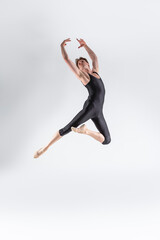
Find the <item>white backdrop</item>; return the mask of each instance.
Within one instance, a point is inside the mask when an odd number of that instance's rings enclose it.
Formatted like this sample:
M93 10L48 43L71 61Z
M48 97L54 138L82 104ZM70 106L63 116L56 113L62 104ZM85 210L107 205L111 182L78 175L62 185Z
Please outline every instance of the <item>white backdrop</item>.
M159 168L160 108L159 82L160 76L159 68L160 62L160 2L155 0L117 1L119 0L81 1L21 0L5 1L1 0L0 5L0 78L1 88L0 92L1 118L0 196L0 238L4 240L17 239L54 239L58 240L67 239L86 240L90 239L113 240L121 239L126 240L160 240L159 228L160 222L160 194L159 185L160 179ZM112 142L108 145L102 145L91 137L72 132L66 135L52 146L48 151L35 160L33 156L36 150L48 143L56 131L66 125L82 108L84 102L88 96L87 90L69 68L62 58L60 45L63 40L70 37L71 41L65 48L72 61L81 56L86 57L92 67L92 62L84 48L78 49L79 44L76 39L82 38L97 55L99 62L99 73L105 85L106 91L104 107L104 115L110 131ZM94 125L90 119L86 124L88 128L97 131Z

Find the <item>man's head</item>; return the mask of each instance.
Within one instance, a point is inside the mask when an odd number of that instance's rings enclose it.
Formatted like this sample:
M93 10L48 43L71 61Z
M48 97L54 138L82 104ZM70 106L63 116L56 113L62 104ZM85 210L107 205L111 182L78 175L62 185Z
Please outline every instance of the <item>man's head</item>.
M80 70L87 69L85 68L89 69L90 67L88 62L86 58L81 57L76 59L75 58L76 65Z

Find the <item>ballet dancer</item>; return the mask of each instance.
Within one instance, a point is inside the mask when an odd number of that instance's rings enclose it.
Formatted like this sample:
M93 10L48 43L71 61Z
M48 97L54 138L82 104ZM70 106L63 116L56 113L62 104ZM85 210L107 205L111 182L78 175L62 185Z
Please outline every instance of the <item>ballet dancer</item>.
M84 103L82 110L64 127L58 130L54 135L50 142L46 146L41 148L34 153L34 158L38 158L42 154L54 143L60 139L65 135L72 131L77 133L84 134L90 136L101 143L105 145L111 143L111 138L109 130L103 114L103 107L105 95L105 89L104 84L101 78L98 73L99 69L98 63L98 59L95 53L91 50L83 39L77 40L81 46L77 48L84 47L88 53L92 61L92 65L93 67L91 71L90 66L86 58L82 57L75 59L75 64L70 60L66 51L65 46L67 42L71 41L69 37L61 43L61 49L62 55L65 61L77 77L87 89L89 94L87 99ZM77 127L81 124L89 120L90 118L95 125L99 132L93 131L87 128L86 124L84 124L78 128Z

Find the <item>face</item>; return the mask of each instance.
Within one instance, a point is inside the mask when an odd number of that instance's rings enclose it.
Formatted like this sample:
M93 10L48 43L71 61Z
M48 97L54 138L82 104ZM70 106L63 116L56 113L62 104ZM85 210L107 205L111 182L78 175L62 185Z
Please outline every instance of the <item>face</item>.
M88 69L89 68L89 64L83 59L82 59L78 61L78 67L81 69L86 69L87 68Z

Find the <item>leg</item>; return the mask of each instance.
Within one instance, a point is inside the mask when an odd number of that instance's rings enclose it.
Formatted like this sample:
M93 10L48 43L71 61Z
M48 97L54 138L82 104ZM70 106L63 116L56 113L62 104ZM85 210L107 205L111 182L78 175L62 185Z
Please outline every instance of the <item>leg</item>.
M98 141L102 143L105 139L105 137L99 132L93 131L89 129L87 129L87 133L86 134L92 137Z
M59 130L60 135L63 136L67 134L72 131L71 127L76 127L90 119L94 116L94 107L90 104L91 105L87 105L87 107L83 108L67 125L63 128Z
M61 138L63 136L60 136L59 131L57 131L51 140L46 146L41 148L37 151L35 152L34 157L35 158L37 158L46 151L47 151L50 146Z
M70 128L75 132L88 135L92 137L98 141L102 143L105 139L105 138L100 132L96 132L91 130L87 128L85 124L83 124L80 128L76 128L72 127Z
M109 132L107 124L103 115L103 112L101 112L98 116L91 119L92 120L99 131L104 137L105 138L103 142L102 140L102 144L108 144L112 141L111 140L110 132Z
M34 158L36 158L38 157L46 151L49 147L50 146L58 140L64 135L70 132L71 132L71 127L74 126L76 127L82 123L88 120L92 117L94 112L93 107L91 104L89 107L89 103L87 100L84 105L85 107L74 117L70 123L69 123L63 128L57 131L55 135L52 139L45 147L41 148L34 154Z

